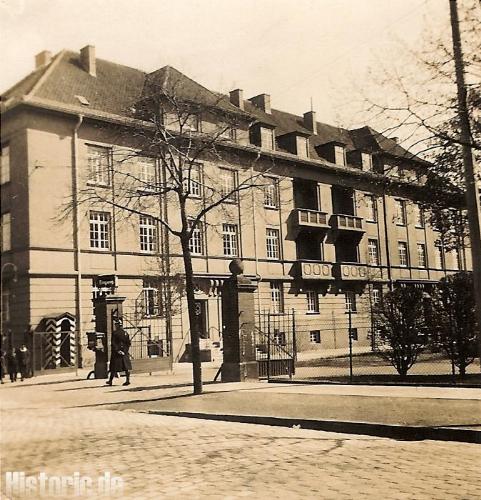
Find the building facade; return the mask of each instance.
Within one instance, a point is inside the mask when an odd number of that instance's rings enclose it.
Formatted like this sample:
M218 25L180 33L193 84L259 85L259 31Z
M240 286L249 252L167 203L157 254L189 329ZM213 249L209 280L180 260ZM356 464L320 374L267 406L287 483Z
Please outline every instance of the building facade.
M126 149L138 147L137 141L113 133L144 97L150 82L178 81L185 101L210 100L237 118L235 127L222 132L229 161L200 160L190 179L192 198L204 204L208 185L219 183L228 192L254 172L262 174L263 184L235 193L206 214L190 240L196 283L196 307L203 345L217 358L222 326L220 292L232 258L244 261L245 274L259 281L255 304L259 313L292 311L301 326L296 344L299 351L343 348L348 341L344 332L349 310L356 345L369 347L371 340L371 310L389 286L434 284L447 273L470 268L469 253L462 247L446 252L437 233L429 227L422 209L425 163L370 127L346 130L318 122L313 111L297 116L274 109L267 93L246 100L238 88L225 97L207 90L169 66L150 74L96 58L94 46L87 46L78 53L63 51L54 56L44 51L36 57L36 69L2 96L2 335L18 346L28 331L44 328L45 319L67 315L75 323L81 345L86 343L85 332L93 329L92 297L97 293L96 276L116 275L118 294L126 297L125 307L147 322L156 323L174 361L188 360L189 322L182 286L182 256L179 242L156 219L178 222L178 212L167 196L157 196L149 202L152 217L145 214L127 216L114 205L77 203L86 185L102 189L114 198L120 185L117 172L122 168L147 188L166 177L155 158L135 156L119 160ZM189 125L194 133L207 134L215 130L215 115L203 112Z

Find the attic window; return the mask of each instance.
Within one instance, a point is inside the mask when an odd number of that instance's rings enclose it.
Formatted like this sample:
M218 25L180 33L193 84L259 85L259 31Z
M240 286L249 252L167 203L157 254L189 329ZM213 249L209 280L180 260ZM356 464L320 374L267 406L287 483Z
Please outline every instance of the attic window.
M373 169L372 158L371 154L365 152L361 152L361 154L362 170L371 172Z
M335 164L345 166L346 164L345 153L345 149L344 147L339 145L334 145L334 150Z
M75 95L75 96L81 104L87 106L91 104L89 102L84 96L80 95Z

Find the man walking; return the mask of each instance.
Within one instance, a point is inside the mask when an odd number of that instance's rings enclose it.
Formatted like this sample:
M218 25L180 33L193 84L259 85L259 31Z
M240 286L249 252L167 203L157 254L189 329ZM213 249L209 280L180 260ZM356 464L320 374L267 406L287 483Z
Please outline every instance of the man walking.
M131 343L128 335L123 328L122 321L120 318L115 321L115 329L112 334L111 341L111 349L110 364L109 368L110 372L110 376L106 384L111 386L114 378L118 372L125 372L126 380L123 385L126 386L130 385L130 371L132 368L129 354L129 350Z

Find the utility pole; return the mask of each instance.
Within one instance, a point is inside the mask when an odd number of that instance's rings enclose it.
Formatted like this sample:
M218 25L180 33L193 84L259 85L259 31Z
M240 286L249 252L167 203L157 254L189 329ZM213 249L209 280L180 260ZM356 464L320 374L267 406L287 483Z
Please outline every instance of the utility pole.
M467 91L464 76L464 65L457 7L457 0L450 0L450 14L457 89L458 111L460 126L460 140L462 147L464 175L465 179L466 199L470 237L472 259L474 288L476 307L476 315L478 326L477 336L478 340L478 351L481 365L481 237L480 220L481 214L480 202L474 172L474 165L471 144L472 136L467 104Z

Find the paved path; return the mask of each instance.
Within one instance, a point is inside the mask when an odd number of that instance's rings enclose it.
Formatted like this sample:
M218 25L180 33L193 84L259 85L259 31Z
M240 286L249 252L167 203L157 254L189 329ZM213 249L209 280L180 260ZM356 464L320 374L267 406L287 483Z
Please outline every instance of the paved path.
M138 377L133 387L141 390L128 392L119 386L112 388L103 387L96 381L23 386L4 385L0 390L2 409L1 449L2 453L2 472L18 470L30 475L42 473L71 476L75 471L94 478L108 471L123 478L125 485L123 498L141 499L184 498L219 499L243 498L334 499L481 499L481 446L472 444L430 441L408 442L343 434L235 423L205 421L153 415L87 406L101 402L114 403L143 394L160 397L179 394L187 390L183 384L173 387L154 377Z

